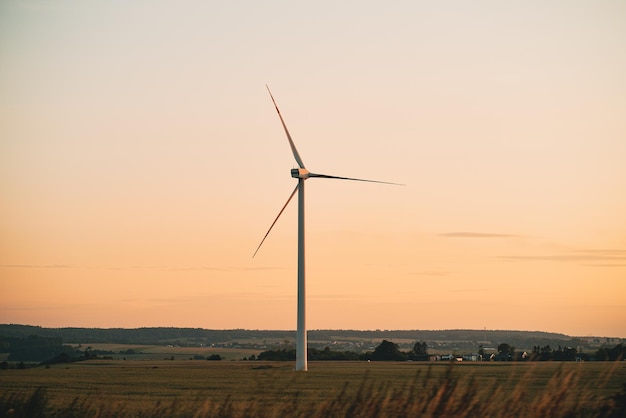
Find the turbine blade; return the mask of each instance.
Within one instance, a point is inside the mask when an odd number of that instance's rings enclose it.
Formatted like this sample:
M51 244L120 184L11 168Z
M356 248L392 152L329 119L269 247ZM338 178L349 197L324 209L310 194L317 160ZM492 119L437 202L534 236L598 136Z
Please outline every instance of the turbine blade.
M299 187L298 183L285 204L282 208L273 222L270 227L252 256L253 259L257 253L265 240L281 215L295 194Z
M309 173L309 177L325 178L332 179L336 179L347 180L356 181L369 182L387 184L403 186L405 186L405 184L403 184L391 182L372 180L364 179L352 178L336 176L328 175L323 174Z
M284 121L276 103L268 86L266 85L268 91L276 109L289 142L294 157L300 168L305 168L304 164L297 150L289 132Z

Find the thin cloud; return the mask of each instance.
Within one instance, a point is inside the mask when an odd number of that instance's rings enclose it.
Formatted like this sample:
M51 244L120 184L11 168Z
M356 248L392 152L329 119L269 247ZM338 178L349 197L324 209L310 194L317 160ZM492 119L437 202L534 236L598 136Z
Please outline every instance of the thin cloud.
M5 265L0 265L0 267L5 268L24 268L45 269L63 269L72 268L72 266L68 265L52 264L54 265L35 265L15 264L9 264Z
M143 266L108 266L104 267L100 266L91 266L87 267L83 266L77 266L58 264L43 265L29 264L2 264L0 268L38 269L68 269L82 267L82 268L110 270L117 271L144 270L152 270L175 271L179 272L186 271L219 271L223 272L232 271L268 271L283 270L286 268L273 266L257 267L241 267L229 266L223 267L201 266L182 266L178 267L174 266L157 266L153 265Z
M169 268L169 270L176 271L266 271L285 270L281 267L270 266L258 267L237 267L233 266L227 267L218 267L200 266L198 267L175 267Z
M438 236L450 238L515 238L520 236L513 234L490 233L472 232L450 232L438 234Z
M626 267L626 264L586 264L586 266L593 267Z
M172 271L226 271L230 270L228 268L216 267L169 267L171 268L167 268L167 270Z
M120 271L139 270L166 270L170 268L167 266L110 266L108 267L93 267L97 269L98 269L102 268L108 270Z
M233 268L234 270L251 271L267 271L282 270L286 270L284 269L286 268L282 267L266 266L268 267L243 267Z
M485 292L489 292L495 289L493 288L466 288L462 289L446 289L446 292L453 293L470 293Z
M351 300L355 299L355 295L341 294L318 294L316 295L314 294L309 296L311 299L320 300Z
M578 253L590 254L611 255L622 256L620 255L626 256L626 250L618 249L584 249L580 250L573 251L573 252Z
M410 275L425 276L433 276L437 277L446 276L450 274L450 272L446 271L422 271L420 272L413 272L409 273Z
M616 249L586 249L582 250L577 250L562 254L538 255L514 255L498 256L499 259L510 261L538 261L561 262L588 262L601 261L608 262L612 261L621 262L626 261L626 250ZM622 264L601 263L596 266L610 267L608 266L619 266Z

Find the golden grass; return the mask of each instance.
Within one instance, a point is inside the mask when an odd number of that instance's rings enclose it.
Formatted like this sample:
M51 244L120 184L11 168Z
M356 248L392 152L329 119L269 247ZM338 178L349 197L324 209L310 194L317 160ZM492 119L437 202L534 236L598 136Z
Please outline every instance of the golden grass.
M626 379L626 362L602 363L465 363L452 365L410 362L401 363L329 362L311 362L307 373L294 372L292 363L181 361L97 361L93 361L23 370L5 370L0 372L0 417L10 408L14 409L13 416L18 416L29 405L36 405L50 415L99 416L207 416L239 417L260 416L334 416L357 417L388 416L453 416L457 417L488 416L500 417L511 416L533 417L538 416L606 416L608 397L620 391Z

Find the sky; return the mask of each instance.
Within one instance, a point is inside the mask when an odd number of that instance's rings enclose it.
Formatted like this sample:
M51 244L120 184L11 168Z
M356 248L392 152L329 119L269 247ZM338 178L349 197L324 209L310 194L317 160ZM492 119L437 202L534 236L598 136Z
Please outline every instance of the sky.
M195 327L215 329L296 329L297 201L290 203L255 258L251 256L296 184L289 171L297 166L266 88L271 89L304 163L313 172L407 184L403 186L309 178L306 187L307 323L309 329L506 329L559 332L574 336L626 336L626 1L399 1L281 2L4 0L0 4L0 322L53 327Z

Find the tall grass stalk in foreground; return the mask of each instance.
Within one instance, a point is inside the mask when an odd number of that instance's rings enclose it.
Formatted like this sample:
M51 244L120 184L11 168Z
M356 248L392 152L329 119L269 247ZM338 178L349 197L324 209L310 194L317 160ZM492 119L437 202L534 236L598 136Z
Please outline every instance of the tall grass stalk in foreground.
M506 381L493 380L487 383L479 381L472 375L462 374L451 365L443 376L434 379L430 366L425 373L419 372L402 387L392 387L388 382L378 382L365 376L356 390L346 383L337 394L322 401L312 399L299 393L293 393L273 401L266 401L256 397L249 400L232 400L230 396L221 401L212 401L199 398L195 401L183 403L175 400L167 403L157 402L154 406L139 410L126 403L107 403L94 397L77 398L67 406L51 408L45 388L36 389L28 398L5 394L0 399L0 417L157 417L222 417L226 418L251 417L495 417L588 417L609 418L626 416L626 383L621 391L606 398L597 398L595 388L603 382L590 382L586 385L580 384L577 370L564 371L562 367L556 370L544 387L537 389L532 367L521 378L513 375Z

